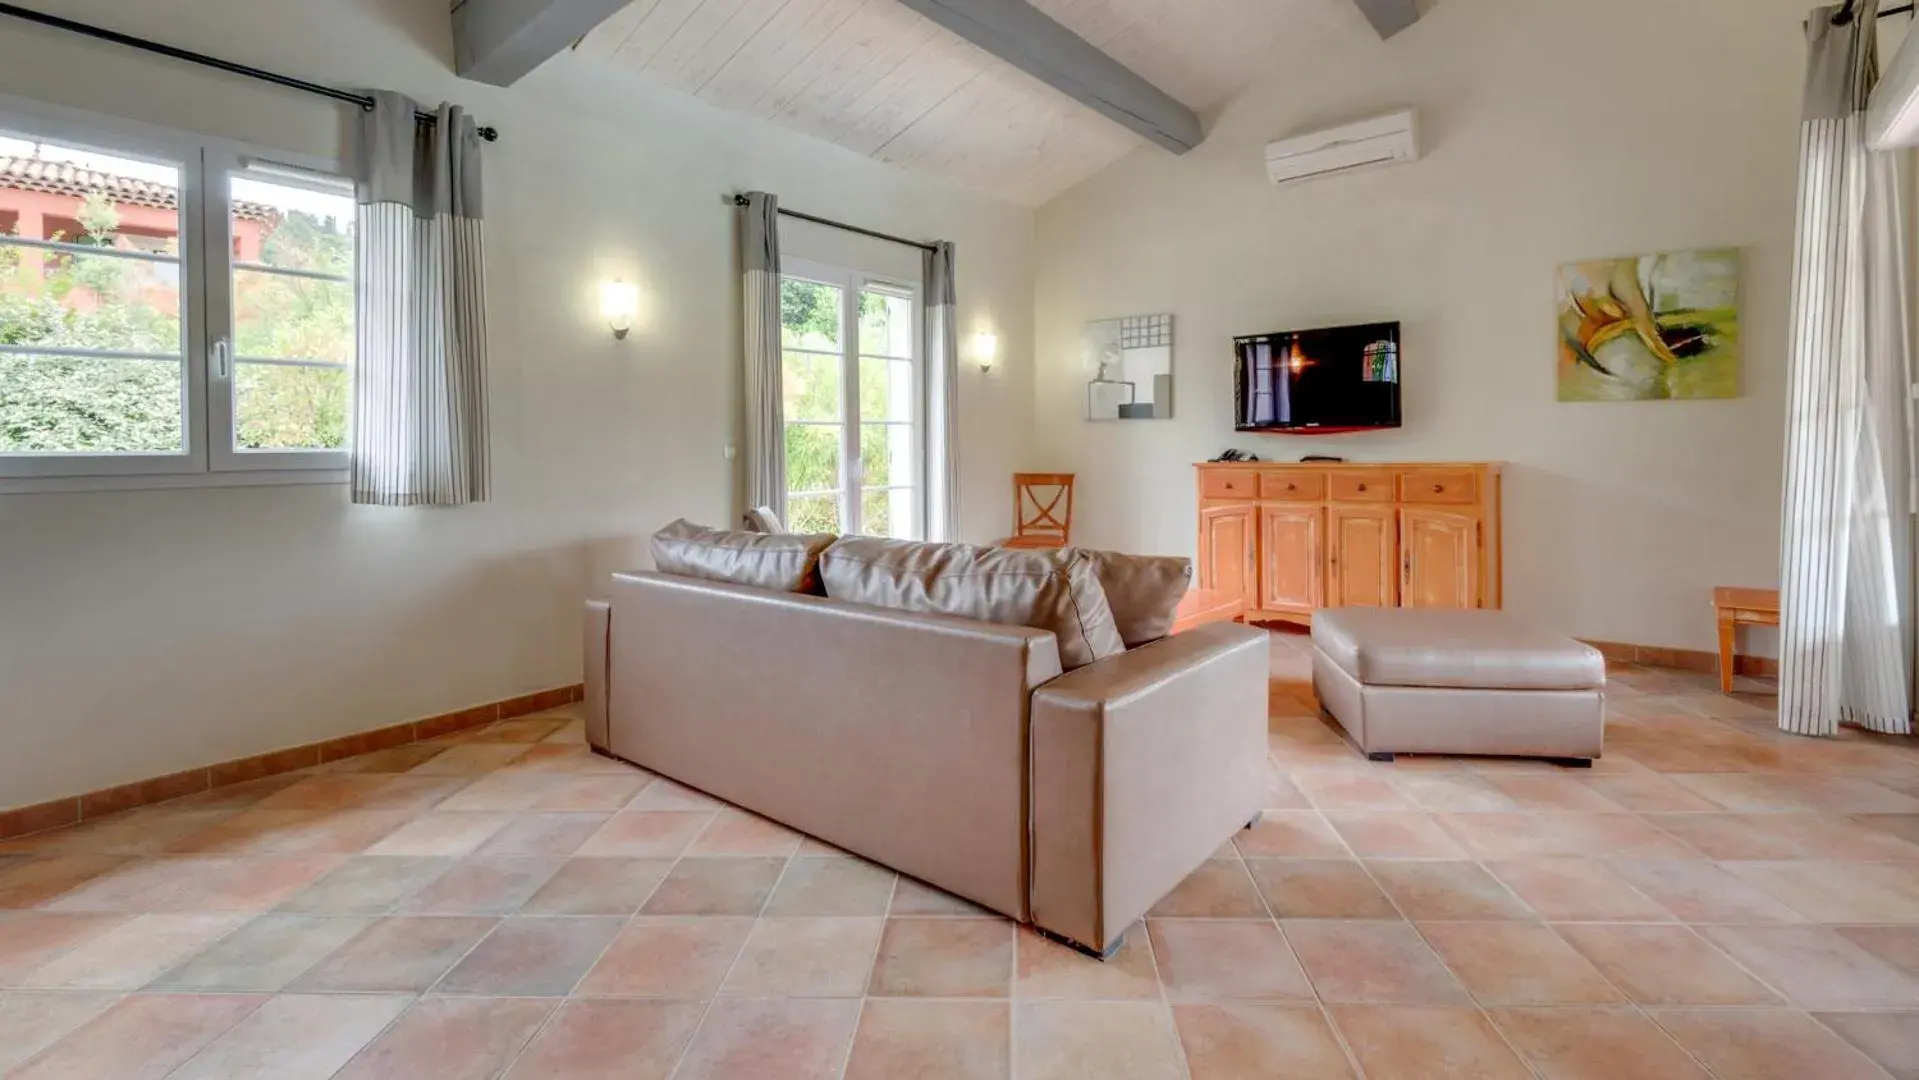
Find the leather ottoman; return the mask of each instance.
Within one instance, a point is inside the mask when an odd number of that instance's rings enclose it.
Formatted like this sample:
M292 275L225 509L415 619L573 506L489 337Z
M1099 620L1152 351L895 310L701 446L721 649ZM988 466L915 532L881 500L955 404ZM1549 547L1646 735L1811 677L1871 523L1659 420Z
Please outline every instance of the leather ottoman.
M1316 612L1312 625L1314 688L1320 702L1370 759L1390 761L1396 753L1541 757L1586 767L1603 752L1605 663L1599 651L1572 639L1533 627L1498 610L1348 608Z

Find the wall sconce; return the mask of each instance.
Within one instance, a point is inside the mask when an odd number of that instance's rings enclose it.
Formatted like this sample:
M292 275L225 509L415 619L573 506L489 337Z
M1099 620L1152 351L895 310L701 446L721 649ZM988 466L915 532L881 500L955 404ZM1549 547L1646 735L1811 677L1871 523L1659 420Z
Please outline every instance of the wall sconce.
M624 340L630 331L638 306L638 287L616 279L600 283L600 308L616 340Z
M975 359L983 373L990 372L996 361L998 344L997 336L993 332L983 331L975 335L973 341L973 351Z

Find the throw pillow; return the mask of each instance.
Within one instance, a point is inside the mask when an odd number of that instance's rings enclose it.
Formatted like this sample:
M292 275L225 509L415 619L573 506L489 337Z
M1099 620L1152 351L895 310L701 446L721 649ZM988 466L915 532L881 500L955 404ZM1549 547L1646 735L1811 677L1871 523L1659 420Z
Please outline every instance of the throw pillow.
M1134 648L1169 636L1175 619L1177 609L1192 585L1192 562L1184 557L1144 556L1081 549L1081 553L1092 563L1111 609L1119 632L1127 648Z
M1021 625L1052 632L1057 639L1063 669L1071 670L1126 650L1091 561L1070 550L1030 551L843 536L821 557L821 573L829 598L917 612L946 614L1006 625Z
M830 535L769 534L712 529L680 519L653 535L651 546L656 568L664 573L778 591L822 595L819 568L820 555L835 539Z
M745 531L767 534L781 534L787 532L783 524L770 507L762 506L747 510L743 516L742 526Z

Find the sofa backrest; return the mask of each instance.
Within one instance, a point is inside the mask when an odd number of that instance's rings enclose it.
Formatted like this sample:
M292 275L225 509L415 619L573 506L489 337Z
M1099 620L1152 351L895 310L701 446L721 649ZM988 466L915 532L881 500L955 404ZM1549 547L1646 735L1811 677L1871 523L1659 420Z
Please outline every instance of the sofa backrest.
M633 573L613 577L607 660L607 739L610 752L1018 919L1027 917L1027 729L1032 690L1061 674L1057 641L1045 631L890 610L655 573Z

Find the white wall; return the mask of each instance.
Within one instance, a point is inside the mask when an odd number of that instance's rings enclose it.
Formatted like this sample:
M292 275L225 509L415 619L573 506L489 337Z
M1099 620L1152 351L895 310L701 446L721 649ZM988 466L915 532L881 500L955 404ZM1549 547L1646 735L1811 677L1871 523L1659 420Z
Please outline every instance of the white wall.
M1355 14L1345 32L1274 60L1272 74L1218 117L1205 144L1184 159L1142 150L1040 210L1037 312L1037 466L1079 473L1079 536L1091 545L1191 554L1195 544L1193 464L1232 446L1276 460L1323 452L1361 460L1506 460L1505 606L1578 636L1662 646L1713 649L1710 586L1776 583L1788 287L1792 255L1805 0L1443 0L1420 25L1382 44ZM1554 268L1576 258L1734 245L1746 251L1743 396L1734 401L1561 404L1555 400ZM1339 438L1234 436L1232 335L1389 318L1403 321L1404 430ZM1088 319L1165 311L1176 313L1176 413L1172 422L1085 424L1077 332ZM1262 148L1269 140L1405 105L1418 105L1431 155L1415 165L1275 190L1263 175Z
M792 206L899 234L950 239L959 244L962 330L998 329L1003 358L990 377L962 368L963 533L987 541L1003 528L1005 476L1026 463L1032 395L1032 212L952 190L828 145L715 111L563 55L508 91L453 78L446 0L40 0L40 9L321 81L458 100L503 134L486 153L495 501L458 511L351 508L339 486L0 496L0 806L24 804L579 681L579 602L605 570L642 563L645 534L678 515L717 523L732 514L738 477L722 448L739 437L737 279L731 191L764 187ZM0 92L297 151L337 154L347 111L320 100L0 19ZM644 315L626 343L615 343L597 313L596 282L613 275L642 283Z

